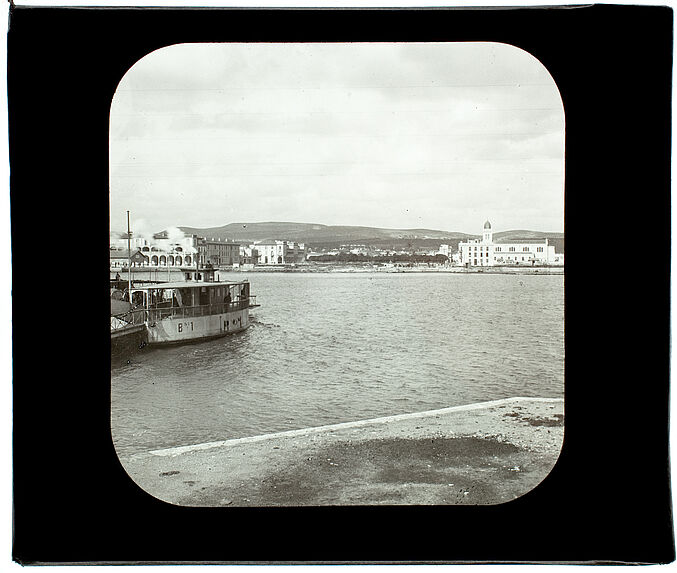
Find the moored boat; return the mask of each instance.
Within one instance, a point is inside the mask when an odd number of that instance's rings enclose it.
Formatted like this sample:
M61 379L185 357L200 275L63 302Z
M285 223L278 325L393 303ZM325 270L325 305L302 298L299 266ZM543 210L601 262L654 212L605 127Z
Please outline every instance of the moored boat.
M213 281L213 272L207 269L194 274L204 279L134 285L131 289L131 304L125 315L111 316L111 336L115 330L131 328L133 324L139 324L138 312L142 315L146 333L145 344L152 345L170 344L217 337L243 331L250 325L249 309L257 306L248 281ZM134 318L126 325L114 324L115 319L125 321L129 316Z
M120 355L124 357L132 349L137 349L149 345L162 345L217 337L245 330L249 325L249 309L255 307L255 297L251 295L249 282L245 280L232 282L215 280L216 269L209 263L200 266L198 253L194 267L181 269L186 281L177 282L137 281L132 279L131 242L131 231L127 212L127 239L128 245L127 280L123 281L118 273L111 280L111 351L113 356Z

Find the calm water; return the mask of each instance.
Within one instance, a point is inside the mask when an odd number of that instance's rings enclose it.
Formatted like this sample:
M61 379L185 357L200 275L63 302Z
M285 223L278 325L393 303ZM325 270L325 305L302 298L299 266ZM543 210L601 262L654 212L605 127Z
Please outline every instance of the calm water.
M410 273L309 274L291 273L235 273L221 276L223 280L249 278L260 307L252 311L252 325L246 332L211 341L144 351L129 364L112 369L112 434L120 456L148 450L452 406L513 396L563 397L564 381L564 276Z

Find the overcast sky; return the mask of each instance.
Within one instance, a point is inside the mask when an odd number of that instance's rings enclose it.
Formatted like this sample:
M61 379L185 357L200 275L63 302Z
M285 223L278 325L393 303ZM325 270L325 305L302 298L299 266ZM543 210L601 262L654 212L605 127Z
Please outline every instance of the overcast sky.
M111 230L126 230L126 210L131 211L133 230L147 232L174 226L212 227L234 222L279 221L400 228L428 228L479 234L484 220L491 219L495 231L517 229L563 232L564 142L564 111L556 85L539 60L518 48L496 43L355 44L184 44L163 48L144 57L127 72L117 89L111 108L110 154L111 188Z

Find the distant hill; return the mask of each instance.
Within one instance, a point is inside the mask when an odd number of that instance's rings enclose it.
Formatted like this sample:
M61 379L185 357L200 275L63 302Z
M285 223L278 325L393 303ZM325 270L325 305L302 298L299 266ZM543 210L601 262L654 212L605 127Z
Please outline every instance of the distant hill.
M464 233L440 230L424 229L394 229L357 226L334 226L309 223L287 222L257 222L253 223L232 223L218 227L200 228L181 226L180 230L187 234L194 234L211 239L232 240L244 242L252 242L273 239L281 239L307 243L314 248L333 248L343 244L362 244L376 247L397 249L406 248L433 248L442 243L449 244L455 249L460 241L480 237ZM496 239L509 240L547 238L555 245L557 252L563 252L564 234L523 230L511 230L493 233Z
M259 241L273 238L312 243L344 242L353 242L378 240L453 239L461 240L471 236L463 233L425 229L391 229L355 226L332 226L308 223L282 222L264 222L260 223L233 223L219 227L206 228L178 227L187 234L196 234L210 238L231 239L238 241Z
M492 233L495 239L507 240L530 239L540 239L544 238L553 239L559 239L564 237L563 233L544 232L524 230L511 230Z

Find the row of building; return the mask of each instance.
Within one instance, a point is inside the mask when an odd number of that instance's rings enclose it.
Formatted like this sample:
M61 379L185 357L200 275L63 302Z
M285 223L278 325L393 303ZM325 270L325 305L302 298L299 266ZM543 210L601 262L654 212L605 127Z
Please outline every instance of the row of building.
M125 233L111 238L110 257L111 268L125 268L129 262L136 267L187 267L208 264L218 268L248 265L288 265L306 262L310 253L305 243L282 240L268 240L247 244L226 240L164 232L153 235L152 240L142 237L130 238L131 258L127 251L128 240ZM564 266L564 253L556 253L554 245L549 244L548 239L494 240L490 221L485 221L481 238L458 243L458 250L454 252L450 245L442 244L437 251L426 253L432 255L441 254L447 257L448 263L469 267L516 265L541 266ZM339 249L323 253L331 255L346 252L361 254L381 254L364 245L342 245Z
M536 239L523 238L511 240L499 239L494 239L491 223L486 221L483 228L481 238L458 243L457 249L448 244L441 244L437 250L385 250L362 244L348 244L342 245L337 249L323 251L323 255L338 255L348 253L360 255L380 257L391 255L425 255L429 256L442 255L447 258L448 264L452 265L470 267L481 266L564 266L564 254L556 252L554 245L549 243L548 238Z
M196 235L172 235L165 232L153 235L152 239L141 237L128 239L125 233L111 238L110 245L110 263L112 268L125 268L130 262L134 267L189 267L208 264L218 268L225 267L237 267L243 265L284 265L300 263L306 261L307 251L305 244L292 241L274 240L262 241L251 244L244 244L228 240L200 237Z

